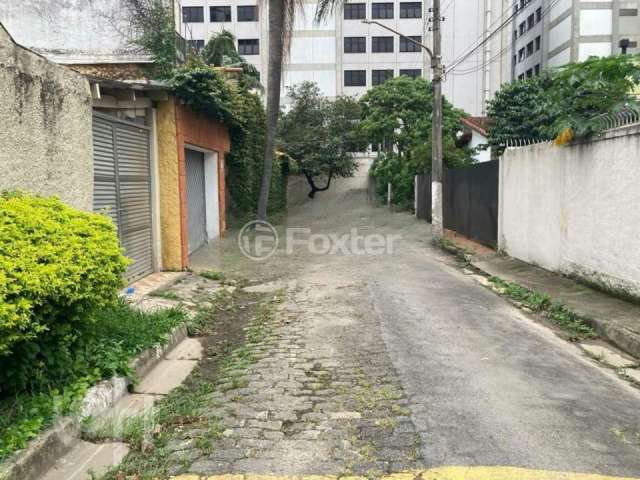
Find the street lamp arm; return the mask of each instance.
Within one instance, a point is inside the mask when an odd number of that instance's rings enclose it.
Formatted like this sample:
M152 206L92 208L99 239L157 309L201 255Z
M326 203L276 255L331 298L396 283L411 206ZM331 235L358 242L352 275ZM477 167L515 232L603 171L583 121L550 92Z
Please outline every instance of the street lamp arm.
M370 24L374 24L379 26L397 35L402 38L403 38L420 47L426 51L429 56L431 62L434 56L430 48L419 42L381 23L377 21L373 20L363 19L361 23Z

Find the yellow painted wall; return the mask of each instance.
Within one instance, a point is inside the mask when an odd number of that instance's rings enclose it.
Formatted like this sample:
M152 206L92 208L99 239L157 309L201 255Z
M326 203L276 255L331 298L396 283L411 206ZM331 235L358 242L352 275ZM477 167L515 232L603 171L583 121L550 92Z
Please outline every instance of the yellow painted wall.
M179 191L179 173L176 128L175 103L172 97L169 101L159 102L157 110L158 142L158 155L160 183L160 205L162 252L162 262L164 270L182 270L182 264L180 196Z

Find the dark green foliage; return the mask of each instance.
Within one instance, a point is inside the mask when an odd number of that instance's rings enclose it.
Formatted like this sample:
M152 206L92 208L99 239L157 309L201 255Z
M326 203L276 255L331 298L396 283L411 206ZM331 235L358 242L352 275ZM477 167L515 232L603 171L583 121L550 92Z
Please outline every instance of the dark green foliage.
M411 208L413 204L415 175L427 173L431 171L431 136L432 92L430 83L421 78L413 79L401 75L369 90L361 99L362 111L361 131L365 137L380 145L382 150L373 165L372 172L376 179L379 196L386 197L387 183L392 183L392 202L402 208ZM443 153L445 165L451 168L472 164L471 149L456 147L456 134L461 128L460 119L464 116L464 112L455 108L445 100L443 106Z
M77 346L81 332L93 328L97 312L114 303L119 288L123 286L122 278L126 264L112 221L106 216L79 211L67 206L57 199L36 197L20 193L4 193L0 198L0 397L25 390L32 390L53 385L75 368Z
M351 151L357 143L356 129L359 116L359 106L355 100L347 97L340 97L332 102L323 96L314 82L303 82L288 89L288 96L291 101L291 106L281 119L279 126L279 148L284 156L292 160L292 170L305 176L311 188L309 196L313 198L315 192L325 190L332 178L352 176L357 166ZM316 177L323 177L325 184L321 186L316 185Z
M265 136L265 112L260 98L246 89L240 86L233 96L232 108L236 119L231 132L231 151L226 157L226 181L231 201L229 207L233 215L240 220L244 220L255 212L259 194L262 171ZM269 204L270 212L274 213L282 211L286 208L286 165L279 159L274 159L274 165Z
M638 110L637 88L640 83L640 57L627 55L601 58L591 58L583 62L571 64L556 70L548 70L533 78L505 84L489 104L488 113L494 123L490 131L489 142L500 155L509 139L556 139L556 144L563 144L575 138L586 138L602 131L607 126L598 120L598 116L627 109Z
M177 61L177 36L175 30L175 23L172 9L164 0L124 0L122 7L128 11L127 16L133 29L137 34L134 42L152 55L154 61L150 74L160 78L170 78Z
M187 64L176 69L173 73L169 83L177 98L190 107L193 111L228 125L233 125L235 120L233 109L233 102L232 93L222 77L211 67L195 60L193 60Z
M100 379L130 374L129 363L136 354L156 344L166 343L172 330L187 320L185 313L179 309L171 309L149 314L137 311L121 300L99 311L92 318L92 324L74 332L73 341L64 351L64 369L53 369L45 379L27 391L15 391L0 397L0 461L18 449L24 448L27 442L54 421L58 416L74 413L88 388ZM28 359L21 359L23 371L37 370L37 366ZM3 364L3 371L10 368ZM15 362L12 369L17 369Z
M242 68L243 73L240 77L239 82L240 86L249 89L257 89L262 90L259 72L256 67L246 61L243 57L238 54L236 47L236 40L233 34L226 30L222 31L212 36L201 53L202 60L209 65L220 67L235 67Z
M488 114L493 121L489 136L489 145L497 150L496 154L500 155L509 139L546 139L546 132L545 127L555 120L555 116L551 111L546 100L548 91L553 83L553 74L549 71L543 71L540 75L524 80L504 84L489 103Z

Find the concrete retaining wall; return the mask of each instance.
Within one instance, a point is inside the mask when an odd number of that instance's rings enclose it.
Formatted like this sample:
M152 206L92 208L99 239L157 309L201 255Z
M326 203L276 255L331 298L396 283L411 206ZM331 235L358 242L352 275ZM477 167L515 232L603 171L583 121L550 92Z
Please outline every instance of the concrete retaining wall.
M0 151L0 163L2 170L0 177L0 190L20 189L44 195L56 195L65 202L77 208L91 211L93 195L93 172L91 120L92 110L90 88L85 78L69 69L52 63L40 56L15 44L0 24Z
M545 144L506 150L500 165L499 247L511 256L542 267L588 280L609 288L640 297L640 126L630 126L608 132L598 140L562 147Z

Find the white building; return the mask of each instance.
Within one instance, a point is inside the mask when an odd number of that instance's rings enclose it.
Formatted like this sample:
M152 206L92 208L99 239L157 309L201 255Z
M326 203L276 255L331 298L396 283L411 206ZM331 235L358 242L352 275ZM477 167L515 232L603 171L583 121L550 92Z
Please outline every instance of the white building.
M640 41L640 18L638 14L640 0L611 0L598 2L582 0L519 0L514 7L515 13L512 29L512 79L520 79L530 77L546 67L557 67L572 62L583 61L592 56L605 56L620 53L619 42L623 39L629 40L628 53L639 52L638 45Z
M326 96L347 95L360 95L372 86L394 76L403 75L431 77L430 62L424 51L379 26L361 23L364 18L378 21L430 46L432 42L430 28L430 8L433 0L418 1L392 0L355 0L347 3L322 24L314 23L316 3L304 3L296 19L289 58L284 72L283 87L289 86L305 80L315 81ZM215 33L225 29L232 32L237 38L239 52L260 71L262 80L267 79L268 16L266 10L267 3L254 0L182 0L178 7L178 31L196 46L201 48ZM462 62L456 72L448 75L444 84L444 95L457 106L474 115L483 115L485 100L511 75L509 62L485 63L510 40L510 33L507 29L494 37ZM443 62L445 66L457 59L482 40L491 27L499 24L505 14L510 14L506 0L444 0L442 4L443 26Z

